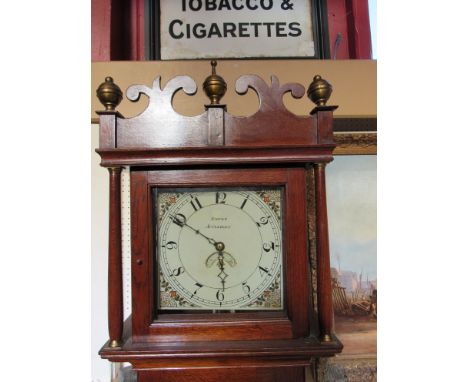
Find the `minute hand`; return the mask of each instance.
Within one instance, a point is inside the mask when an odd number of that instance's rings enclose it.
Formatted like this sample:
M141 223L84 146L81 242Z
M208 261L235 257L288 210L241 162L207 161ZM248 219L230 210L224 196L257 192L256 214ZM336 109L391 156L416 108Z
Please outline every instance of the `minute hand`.
M178 225L182 227L185 226L189 228L197 234L203 237L208 240L208 242L216 247L216 245L217 241L216 241L212 238L208 237L202 233L197 229L187 224L185 216L181 215L174 215L176 216L171 216L172 220Z

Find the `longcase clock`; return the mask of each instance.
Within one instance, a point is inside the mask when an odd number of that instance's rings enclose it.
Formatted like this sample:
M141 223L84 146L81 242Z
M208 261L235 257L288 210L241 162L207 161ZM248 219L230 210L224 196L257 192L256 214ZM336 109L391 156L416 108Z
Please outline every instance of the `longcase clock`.
M190 96L196 92L196 83L187 76L175 77L161 90L159 76L151 87L133 84L127 91L127 98L136 102L142 93L149 97L149 107L140 115L127 119L114 110L122 98L122 92L109 76L96 92L106 110L100 112L100 142L97 151L110 174L109 283L109 340L100 351L102 357L114 362L130 362L140 382L195 381L304 381L306 368L314 368L316 359L333 355L341 351L342 345L333 333L333 320L329 257L325 181L325 165L332 160L333 142L332 123L334 106L325 105L331 93L331 84L316 75L307 92L309 97L316 105L309 116L296 116L283 107L282 96L289 91L295 99L304 96L305 88L298 84L280 84L274 75L269 86L259 76L245 75L237 80L235 90L242 95L251 87L260 99L259 111L249 117L232 116L220 102L227 88L225 81L216 73L216 62L212 62L212 73L202 85L210 101L202 115L189 117L178 114L172 109L172 97L181 89ZM131 231L132 315L123 321L120 195L121 169L128 166L130 170Z

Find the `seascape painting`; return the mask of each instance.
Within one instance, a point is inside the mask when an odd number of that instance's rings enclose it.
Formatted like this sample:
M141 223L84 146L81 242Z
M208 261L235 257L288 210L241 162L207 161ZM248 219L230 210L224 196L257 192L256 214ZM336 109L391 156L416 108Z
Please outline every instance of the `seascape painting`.
M373 155L359 155L357 156L335 156L334 161L327 166L327 196L330 242L331 271L333 291L333 301L335 316L335 332L344 345L343 354L352 355L376 355L377 329L377 246L376 177L377 157Z

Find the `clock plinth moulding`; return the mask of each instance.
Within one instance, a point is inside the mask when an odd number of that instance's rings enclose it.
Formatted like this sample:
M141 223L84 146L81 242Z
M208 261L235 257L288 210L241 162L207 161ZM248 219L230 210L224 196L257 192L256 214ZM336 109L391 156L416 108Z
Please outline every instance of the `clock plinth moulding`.
M227 89L227 83L216 72L216 62L211 62L212 74L204 81L203 88L210 101L204 113L191 117L178 114L172 107L173 96L181 89L188 95L196 94L197 84L188 76L174 77L161 89L159 76L151 88L144 85L131 85L126 92L128 100L137 101L142 93L150 98L148 107L136 117L125 119L116 109L122 98L122 92L109 76L96 92L106 110L100 112L99 154L102 166L108 168L110 177L108 306L109 340L100 351L101 356L114 362L130 362L137 373L139 382L166 381L218 380L223 377L230 381L305 381L305 367L314 367L316 358L332 356L341 351L342 345L334 334L325 181L325 167L333 158L333 112L337 106L326 106L332 90L330 83L316 75L306 94L316 105L309 116L296 116L285 108L282 98L289 91L294 98L304 97L305 87L295 83L280 85L276 76L271 76L271 86L255 75L242 75L236 82L235 91L241 95L252 89L257 93L260 103L258 111L249 117L232 116L220 102ZM233 237L239 224L225 225L222 240L214 241L199 219L195 228L189 216L204 216L199 212L210 203L212 214L225 214L231 209L218 203L220 191L234 208L243 209L239 195L256 200L262 189L278 189L281 196L281 228L274 228L267 243L252 239L252 253L259 257L259 274L255 280L262 282L270 270L260 262L273 252L281 255L281 277L285 303L273 310L260 307L247 311L239 309L220 311L204 308L183 310L204 283L187 277L186 263L174 263L174 272L166 270L167 283L161 279L159 262L163 260L162 245L170 244L167 258L182 256L177 247L185 244L177 239L184 229L194 231L189 240L201 240L215 255L206 270L214 264L220 272L219 281L210 291L222 307L226 281L225 262L230 262L232 277L247 261L236 262L224 243L242 238ZM129 166L131 174L131 231L132 315L123 323L120 175L124 166ZM177 277L182 275L196 286L192 294L179 295L189 287L169 289L168 298L174 298L174 311L160 310L161 286L179 285ZM273 213L274 206L266 196L258 202L262 208L249 210L257 224L261 238L269 220L259 212ZM160 235L160 223L157 217L167 209L178 208L180 216L164 223L172 226L171 237ZM168 189L184 196L188 207L173 207L176 198L161 207L152 196L160 194L170 199ZM250 293L250 285L240 279L237 293ZM264 281L262 288L274 285L272 280Z

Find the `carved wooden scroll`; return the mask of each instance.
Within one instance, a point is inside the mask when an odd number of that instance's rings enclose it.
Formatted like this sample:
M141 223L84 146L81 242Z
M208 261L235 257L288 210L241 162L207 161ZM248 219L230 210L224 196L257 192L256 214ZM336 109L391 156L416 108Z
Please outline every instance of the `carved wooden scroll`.
M299 99L304 95L305 89L302 85L295 83L290 83L280 86L277 76L271 76L271 86L265 83L263 79L255 75L243 75L236 81L236 92L241 95L246 94L249 88L253 89L259 97L259 110L250 117L236 117L226 113L226 124L232 127L226 131L226 143L234 145L273 146L280 145L299 145L307 146L317 143L317 127L315 121L309 116L297 116L286 109L283 102L284 93L290 92L294 98ZM304 141L304 137L309 138Z
M188 117L175 112L172 103L175 94L182 89L189 97L197 92L197 86L193 79L187 76L179 76L172 79L161 89L161 78L157 76L151 89L144 85L134 85L129 87L126 94L128 99L134 102L138 101L142 93L149 98L149 105L142 113L135 117L126 119L113 110L120 101L122 93L109 76L98 90L98 97L108 110L99 113L102 121L107 124L101 139L100 149L158 149L183 147L185 148L228 147L309 147L322 144L333 144L332 123L324 123L320 126L321 114L327 119L336 106L325 106L331 92L331 85L319 76L315 77L308 90L308 95L317 105L309 116L298 116L287 110L283 103L284 94L290 92L293 97L298 99L304 96L305 89L302 85L295 83L280 84L276 76L271 76L271 86L257 75L243 75L236 82L235 90L240 95L246 94L249 88L255 91L259 99L259 109L253 115L246 117L237 117L228 113L225 106L219 102L226 89L225 81L215 73L215 63L213 63L213 74L204 82L204 89L212 104L206 106L206 111L198 116Z
M193 117L189 117L178 114L173 108L172 103L175 94L182 89L189 97L197 93L197 86L194 80L187 76L179 76L172 79L167 83L164 89L160 88L161 79L159 76L154 80L152 89L142 85L133 85L127 89L127 98L134 102L138 101L142 93L149 97L149 105L140 115L129 119L118 119L117 132L117 147L123 148L138 147L156 147L197 146L203 146L207 144L206 128L208 119L206 113Z

